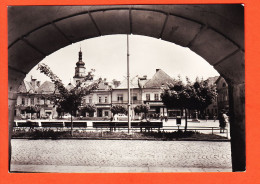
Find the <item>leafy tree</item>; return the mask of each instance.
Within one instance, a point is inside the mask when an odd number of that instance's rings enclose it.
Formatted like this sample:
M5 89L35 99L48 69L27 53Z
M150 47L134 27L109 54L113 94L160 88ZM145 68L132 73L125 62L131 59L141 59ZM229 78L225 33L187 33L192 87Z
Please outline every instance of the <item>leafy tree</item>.
M127 110L125 106L121 105L113 105L111 108L111 112L114 114L120 114L118 113L126 114L127 112Z
M150 107L148 106L150 105L146 105L142 104L141 105L137 105L134 109L135 113L139 113L137 114L142 113L144 113L145 115L145 119L146 117L146 115L148 112Z
M81 113L84 114L87 112L89 113L90 117L93 117L94 113L94 111L95 113L97 109L95 105L93 104L89 104L85 105L81 110Z
M187 77L186 79L186 83L188 84L184 84L180 79L175 82L175 84L168 84L166 88L161 95L162 100L164 104L167 108L173 108L184 109L185 111L185 132L187 129L187 110L204 110L207 106L211 104L216 97L217 96L216 87L213 85L209 85L207 81L196 79L196 82L192 83L190 81Z
M51 70L46 64L39 64L37 69L38 69L47 76L49 77L54 84L56 89L59 91L59 94L54 94L50 97L53 102L57 105L59 109L71 115L71 133L73 136L73 123L72 116L75 115L81 105L82 99L84 96L88 95L92 91L98 88L98 83L99 85L100 81L101 80L92 82L87 85L84 83L89 80L93 80L94 75L93 74L94 70L91 70L84 78L82 82L78 82L75 87L69 90L67 90L62 82Z
M56 109L56 110L58 114L59 119L62 115L62 113L65 111L60 107L62 106L58 106Z

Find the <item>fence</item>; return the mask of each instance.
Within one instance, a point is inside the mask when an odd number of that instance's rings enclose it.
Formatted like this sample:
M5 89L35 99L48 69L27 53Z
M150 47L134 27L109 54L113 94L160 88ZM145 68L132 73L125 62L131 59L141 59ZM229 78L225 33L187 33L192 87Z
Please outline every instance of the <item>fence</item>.
M62 120L52 121L43 120L37 121L24 121L20 120L18 121L14 121L13 131L18 131L20 130L29 131L33 129L42 130L66 131L71 129L71 122ZM91 122L83 121L73 121L73 127L74 131L82 131L86 132L95 131L128 131L128 122L116 122L106 121L94 122L88 125ZM158 121L150 122L140 122L134 121L136 122L131 122L131 132L141 132L145 131L152 132L156 131L159 132L172 132L180 130L184 130L184 126L163 126L163 123ZM220 128L218 127L212 127L192 126L186 128L189 131L193 131L208 134L220 134ZM229 138L229 129L226 127L225 131L227 137ZM224 136L225 134L221 134Z

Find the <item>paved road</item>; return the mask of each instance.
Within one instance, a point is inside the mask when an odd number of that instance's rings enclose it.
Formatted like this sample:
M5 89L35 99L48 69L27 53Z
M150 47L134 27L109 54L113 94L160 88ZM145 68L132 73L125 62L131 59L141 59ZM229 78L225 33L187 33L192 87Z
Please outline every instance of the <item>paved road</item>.
M214 168L231 169L231 155L230 144L229 142L225 142L179 141L158 141L114 140L22 140L16 139L12 141L12 166L26 165L47 166L76 166L93 168L97 167L132 168L154 167L159 168Z

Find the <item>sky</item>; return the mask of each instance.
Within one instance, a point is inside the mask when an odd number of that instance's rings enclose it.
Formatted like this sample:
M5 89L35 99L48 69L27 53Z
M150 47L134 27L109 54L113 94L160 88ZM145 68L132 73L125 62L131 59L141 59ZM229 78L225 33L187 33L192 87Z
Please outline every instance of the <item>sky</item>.
M81 47L83 58L84 63L85 61L86 72L95 69L95 78L107 78L108 82L114 79L122 81L127 75L127 35L110 35L108 36L103 36L86 40L72 44L57 51L48 56L39 63L46 63L56 75L62 80L65 85L72 81L74 76L76 63L78 60L78 53ZM218 72L201 57L187 48L162 40L144 36L133 35L129 35L129 47L130 77L147 75L150 79L155 73L156 69L161 69L174 78L176 78L180 75L183 80L187 75L193 82L197 77L205 79L209 77L219 76ZM45 80L51 80L38 70L37 69L37 64L26 76L25 80L29 81L32 76L43 83Z

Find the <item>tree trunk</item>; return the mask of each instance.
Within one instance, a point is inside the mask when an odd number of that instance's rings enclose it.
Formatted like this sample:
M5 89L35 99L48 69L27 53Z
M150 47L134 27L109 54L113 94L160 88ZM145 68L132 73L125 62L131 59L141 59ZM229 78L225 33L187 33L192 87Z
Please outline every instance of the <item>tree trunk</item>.
M185 133L187 130L187 122L188 124L187 117L187 109L185 107Z

